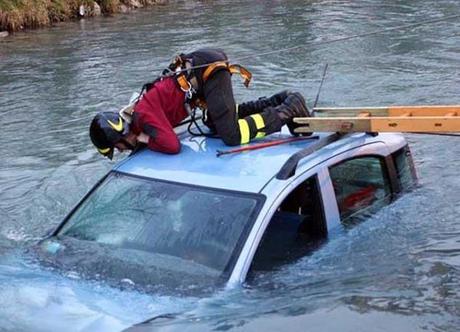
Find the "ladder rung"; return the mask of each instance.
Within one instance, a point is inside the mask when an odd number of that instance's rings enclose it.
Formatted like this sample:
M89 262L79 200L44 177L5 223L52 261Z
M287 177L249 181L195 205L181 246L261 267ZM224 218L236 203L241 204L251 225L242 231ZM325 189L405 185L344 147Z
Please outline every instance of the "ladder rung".
M393 116L391 117L347 117L307 118L295 118L294 122L305 125L296 129L297 133L310 132L460 132L460 116Z
M460 113L460 105L427 105L423 106L401 106L379 107L349 107L327 108L314 108L315 116L320 117L336 116L340 117L349 116L357 116L361 113L369 113L373 116L378 116L382 117L387 116L406 116L410 114L413 116L444 116L450 114L456 114L457 117Z

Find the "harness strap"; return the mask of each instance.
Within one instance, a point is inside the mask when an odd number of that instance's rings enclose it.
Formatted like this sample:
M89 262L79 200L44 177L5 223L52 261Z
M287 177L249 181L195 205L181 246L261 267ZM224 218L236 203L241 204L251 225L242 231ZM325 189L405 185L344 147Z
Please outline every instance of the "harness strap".
M203 74L203 82L206 82L209 77L210 77L212 73L219 69L225 69L227 70L232 74L238 73L243 79L243 84L244 82L245 87L248 87L250 82L252 78L252 73L241 65L235 64L230 65L230 64L224 61L219 61L211 64L207 67Z
M205 101L195 96L197 85L196 77L189 78L191 71L183 71L191 66L190 62L180 56L177 56L168 68L169 73L175 73L176 81L183 92L185 92L185 102L186 108L192 120L190 123L188 130L192 135L196 135L190 131L191 124L194 123L199 130L201 135L205 135L201 130L195 120L195 110L197 107L203 109L203 122L206 123L207 119L206 112L207 106ZM245 87L248 87L252 77L252 73L241 65L235 64L230 65L225 61L218 61L209 65L204 71L202 75L202 80L204 84L216 70L223 69L228 70L232 75L236 73L242 77ZM250 140L250 130L247 121L242 119L238 121L241 134L241 143L244 144ZM257 129L262 129L264 125L263 119L255 118ZM262 137L266 134L262 131L258 131L257 137Z
M228 70L232 74L238 73L243 79L243 83L247 88L252 78L252 73L241 65L235 64L230 65L230 64L224 61L218 61L209 65L205 70L202 77L203 82L206 82L209 78L216 70L220 69L224 69ZM188 76L187 72L178 71L180 72L176 75L176 79L182 91L184 91L187 95L188 99L192 99L192 95L195 91L193 85L187 77ZM186 61L180 56L177 56L168 68L172 71L177 70L182 70L187 68L190 64Z
M122 108L119 112L119 116L123 119L129 124L131 124L134 110L134 107L136 103L132 103L132 104L126 106Z
M191 84L190 83L187 79L184 74L179 74L176 78L177 81L180 87L184 92L188 92L191 88Z

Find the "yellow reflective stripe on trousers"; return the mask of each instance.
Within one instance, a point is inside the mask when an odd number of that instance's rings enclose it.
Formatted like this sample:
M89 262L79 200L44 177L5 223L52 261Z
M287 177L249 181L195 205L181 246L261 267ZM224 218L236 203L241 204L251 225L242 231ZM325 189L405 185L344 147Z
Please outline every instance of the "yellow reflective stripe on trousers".
M265 132L259 130L265 127L265 123L263 117L260 115L262 114L254 114L250 116L254 119L255 124L258 131L256 137L254 138L261 138L265 136Z
M249 142L250 138L250 133L249 126L246 120L242 119L238 120L241 138L241 143L239 144L245 144Z
M253 119L256 125L257 130L261 129L265 127L265 123L263 117L262 118L261 114L254 114L250 116L253 118Z

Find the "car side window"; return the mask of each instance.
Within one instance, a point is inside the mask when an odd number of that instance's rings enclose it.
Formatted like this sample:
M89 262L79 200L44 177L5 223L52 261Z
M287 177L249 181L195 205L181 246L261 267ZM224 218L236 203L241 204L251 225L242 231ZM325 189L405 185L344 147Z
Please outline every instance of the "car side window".
M251 278L251 272L272 270L281 265L292 262L308 254L322 242L327 234L327 230L319 188L317 177L315 176L305 181L295 188L284 200L280 205L270 221L260 243L252 263L251 269L248 278Z
M393 157L395 165L397 175L401 190L403 192L413 189L416 184L416 179L415 168L414 168L410 150L408 146L405 147L393 153Z
M367 217L391 201L391 189L384 158L370 156L368 157L361 157L347 160L339 164L330 167L329 172L333 184L341 219L343 222L358 221L364 217Z

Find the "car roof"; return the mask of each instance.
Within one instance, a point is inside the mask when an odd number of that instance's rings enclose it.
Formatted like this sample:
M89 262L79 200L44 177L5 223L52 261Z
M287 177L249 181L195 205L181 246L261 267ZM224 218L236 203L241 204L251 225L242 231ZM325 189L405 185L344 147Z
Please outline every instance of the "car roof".
M115 165L114 170L132 175L193 185L255 193L260 192L263 188L277 173L289 158L295 153L318 141L314 139L301 140L261 149L239 153L224 155L217 158L216 154L217 150L227 150L233 148L227 146L218 138L195 137L183 132L180 136L182 148L179 154L171 155L144 149ZM282 132L270 135L261 140L255 140L248 146L253 146L265 142L269 142L292 137L286 130ZM367 136L366 142L373 139L370 135L356 134L340 140L342 144L344 139L351 146L363 144L363 140L352 139L355 136ZM315 134L322 139L332 134L330 133ZM303 164L302 167L310 167L315 165L307 165ZM327 156L331 155L331 149L328 150Z

